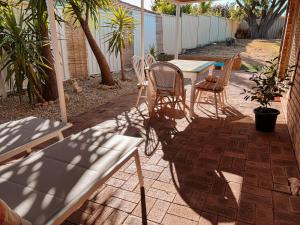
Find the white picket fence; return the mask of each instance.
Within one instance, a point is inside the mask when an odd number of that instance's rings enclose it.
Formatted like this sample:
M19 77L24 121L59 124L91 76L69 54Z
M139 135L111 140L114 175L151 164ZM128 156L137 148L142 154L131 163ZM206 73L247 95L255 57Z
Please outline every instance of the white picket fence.
M237 21L226 19L221 17L211 16L195 16L184 14L183 13L180 19L180 30L182 31L180 35L180 49L190 49L209 44L214 42L225 41L226 39L234 36L239 24ZM176 38L176 16L162 15L163 29L163 45L164 53L169 54L175 54Z

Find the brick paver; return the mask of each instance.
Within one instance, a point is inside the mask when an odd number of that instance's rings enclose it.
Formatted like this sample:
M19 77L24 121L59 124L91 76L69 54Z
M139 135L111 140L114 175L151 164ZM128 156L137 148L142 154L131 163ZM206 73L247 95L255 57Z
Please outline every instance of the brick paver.
M260 225L283 224L295 225L300 223L300 215L295 212L300 209L297 199L293 199L294 211L291 206L288 192L288 183L287 178L291 176L299 177L299 172L286 125L283 113L279 115L276 133L260 133L254 129L253 110L255 103L245 102L240 94L242 88L248 86L248 75L242 72L233 74L229 90L229 102L218 120L214 116L214 106L206 103L211 101L211 97L203 98L201 103L196 106L196 117L191 119L176 112L176 124L168 117L170 111L166 110L155 118L149 119L146 107L143 103L137 111L133 106L137 95L124 96L110 103L70 119L74 126L67 134L74 133L91 126L98 124L106 127L108 132L114 132L134 136L142 136L146 141L140 148L140 152L143 172L145 179L145 194L141 194L138 183L135 165L133 160L127 163L76 212L65 221L65 225L78 224L126 224L130 225L139 224L191 225L218 224L238 224L243 225L256 224ZM281 109L280 103L274 103L274 107Z

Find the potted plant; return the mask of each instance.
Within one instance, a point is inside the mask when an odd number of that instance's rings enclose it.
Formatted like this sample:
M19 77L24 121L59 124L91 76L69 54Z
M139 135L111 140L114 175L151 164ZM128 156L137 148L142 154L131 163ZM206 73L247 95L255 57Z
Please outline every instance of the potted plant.
M293 70L295 66L292 66L287 69L285 74L281 77L279 76L278 71L278 57L266 62L266 65L262 67L253 67L247 71L253 73L252 77L248 79L256 84L248 90L244 89L245 100L257 101L260 105L259 107L254 109L256 129L260 131L266 132L270 132L274 131L276 123L277 117L280 113L278 109L270 108L272 100L273 102L276 97L282 97L282 94L286 92L291 84L292 84L290 75Z

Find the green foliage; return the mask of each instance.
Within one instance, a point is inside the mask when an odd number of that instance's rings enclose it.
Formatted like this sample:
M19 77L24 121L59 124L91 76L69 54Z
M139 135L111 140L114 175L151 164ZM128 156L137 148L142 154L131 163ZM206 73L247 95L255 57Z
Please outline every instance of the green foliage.
M228 4L222 4L214 5L212 4L212 0L208 0L210 1L191 4L181 5L181 13L191 14L196 16L201 15L208 15L224 17L232 19L242 20L244 17L244 11L238 6L234 3ZM154 0L152 7L152 10L156 12L164 14L175 15L176 13L176 5L170 0Z
M290 73L294 70L295 66L289 67L289 68L283 78L279 77L278 72L278 57L277 57L269 61L266 61L267 65L262 67L263 66L254 66L248 70L253 73L252 77L248 80L254 82L255 86L248 90L244 89L242 94L246 94L244 98L246 100L250 99L252 101L256 101L260 104L263 109L265 109L269 106L271 101L273 101L275 97L282 97L282 94L286 92L291 84L292 84L291 80Z
M152 10L159 13L171 15L176 15L176 5L170 0L154 0L152 7ZM191 14L192 10L192 6L191 4L181 5L181 13Z
M149 53L156 59L154 60L158 60L158 54L155 44L153 44L149 46Z
M246 15L244 11L241 7L234 3L231 3L229 6L229 13L230 19L238 20L240 21L244 19Z
M44 72L45 65L44 60L37 46L43 45L38 39L34 31L34 26L28 18L28 16L24 10L10 7L0 7L1 11L0 20L0 70L7 69L7 76L6 80L14 85L14 88L21 98L24 92L23 87L26 79L28 80L27 89L28 95L31 103L34 96L40 101L44 101L42 94L42 86L45 84L46 76Z
M95 25L99 24L99 15L100 17L99 9L108 9L111 5L112 0L65 0L64 3L64 13L65 13L67 17L74 19L74 24L79 21L80 23L80 20L84 20L87 24L89 19L92 19Z
M109 27L112 31L106 34L105 39L106 37L106 42L110 43L109 44L109 50L112 54L114 52L116 56L120 53L121 50L125 48L126 45L131 45L133 41L133 36L134 38L133 32L135 28L135 22L136 24L134 17L124 8L120 6L115 8L111 9L111 14L108 14L107 18L108 16L109 21L107 22L105 27Z
M211 15L212 3L212 1L211 0L207 2L201 2L197 4L194 4L192 7L191 14L194 15L198 16L199 15Z
M278 14L282 14L286 9L288 0L236 0L237 3L244 12L248 15L252 13L253 14L258 18L264 17L268 14L270 13L270 15L280 13Z

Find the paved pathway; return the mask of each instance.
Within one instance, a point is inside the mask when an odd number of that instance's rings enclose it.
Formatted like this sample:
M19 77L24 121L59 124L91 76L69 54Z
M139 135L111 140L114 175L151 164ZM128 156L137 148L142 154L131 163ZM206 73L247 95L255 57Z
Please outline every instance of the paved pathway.
M94 110L70 119L74 126L67 134L73 133L94 125L99 124L106 127L109 132L114 132L136 136L141 136L145 138L145 142L140 150L143 172L145 179L145 192L141 196L134 161L130 161L103 186L77 211L65 221L64 225L79 224L126 224L130 225L141 224L152 225L156 224L175 225L237 224L241 225L254 224L263 225L274 224L287 225L300 224L300 214L293 213L290 202L295 200L285 193L288 189L287 177L299 177L299 172L286 125L283 113L279 116L276 132L271 134L257 132L254 127L252 113L255 103L243 102L243 96L240 95L241 88L248 85L248 74L234 73L229 92L230 104L218 119L214 118L214 108L208 104L197 105L196 110L198 117L191 120L178 111L175 115L176 119L176 127L171 119L167 117L169 113L167 109L155 119L149 119L144 104L140 106L140 111L136 110L133 106L136 99L135 95L124 96L111 103L99 107ZM280 103L276 103L273 107L280 108ZM298 211L300 207L300 200L298 200ZM211 102L209 97L205 102Z

